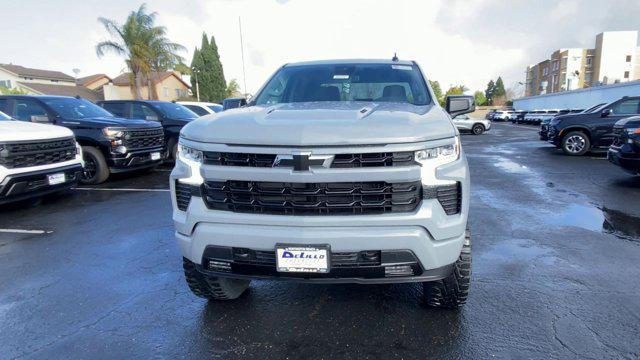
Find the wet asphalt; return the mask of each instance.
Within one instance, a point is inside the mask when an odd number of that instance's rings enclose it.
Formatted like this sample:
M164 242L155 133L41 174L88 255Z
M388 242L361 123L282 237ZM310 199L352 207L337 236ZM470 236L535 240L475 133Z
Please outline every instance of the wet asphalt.
M625 174L599 156L568 158L538 139L533 127L498 124L483 136L463 135L463 145L469 159L472 175L472 195L470 225L473 236L473 278L469 303L460 311L431 310L420 304L420 285L318 285L254 281L249 292L235 302L211 303L191 295L183 279L180 254L174 242L167 180L170 168L115 178L100 186L75 190L34 205L4 206L0 211L0 229L37 230L42 233L0 232L0 358L235 358L335 359L340 358L593 358L640 358L640 178Z

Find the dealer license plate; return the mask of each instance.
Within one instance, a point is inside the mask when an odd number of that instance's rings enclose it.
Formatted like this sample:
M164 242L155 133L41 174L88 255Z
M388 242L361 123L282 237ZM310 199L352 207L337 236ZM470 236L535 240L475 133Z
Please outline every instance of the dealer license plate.
M284 272L311 273L329 273L329 259L330 253L329 246L320 245L316 246L312 246L306 245L302 246L290 245L276 245L276 256L277 272Z
M51 185L55 185L63 183L66 181L66 178L64 173L57 173L55 174L47 175L48 184Z
M161 158L161 154L158 152L154 152L150 154L152 155L150 156L152 161L160 160Z

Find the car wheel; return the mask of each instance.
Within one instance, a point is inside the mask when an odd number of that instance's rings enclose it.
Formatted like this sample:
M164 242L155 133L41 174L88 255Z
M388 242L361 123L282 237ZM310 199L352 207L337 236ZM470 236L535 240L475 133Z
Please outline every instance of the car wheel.
M472 128L472 132L474 135L478 135L482 134L485 130L484 126L481 124L475 124Z
M79 181L83 184L98 184L106 181L110 174L108 166L104 157L100 150L94 147L84 146L82 148L83 152L84 168Z
M183 265L185 277L187 284L194 295L211 300L234 300L241 296L248 288L250 284L250 280L236 279L208 276L199 272L194 263L183 257Z
M425 304L430 307L452 309L458 308L465 304L468 297L470 286L472 258L471 255L471 241L470 232L467 231L462 249L459 258L454 264L453 272L446 278L438 281L428 282L423 283L423 293Z
M565 154L572 156L581 156L588 152L591 146L589 138L584 132L578 131L574 131L565 135L562 140L561 147Z

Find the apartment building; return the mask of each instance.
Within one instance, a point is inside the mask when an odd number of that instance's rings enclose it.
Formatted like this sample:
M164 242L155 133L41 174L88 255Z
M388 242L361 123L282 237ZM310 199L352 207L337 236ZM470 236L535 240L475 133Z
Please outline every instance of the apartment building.
M529 96L573 90L594 86L604 85L629 81L640 79L640 47L638 47L638 31L614 31L601 33L596 36L595 47L592 49L574 48L558 49L551 54L549 59L527 67L526 75L525 96Z

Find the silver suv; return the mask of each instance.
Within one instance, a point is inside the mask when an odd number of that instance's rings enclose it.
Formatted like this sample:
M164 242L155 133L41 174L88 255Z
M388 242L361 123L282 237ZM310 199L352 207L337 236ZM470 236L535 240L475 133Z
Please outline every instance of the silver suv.
M183 255L186 281L195 295L214 300L236 299L247 289L252 279L274 279L315 283L355 283L368 284L422 282L426 304L437 307L457 308L465 302L468 294L471 268L470 237L466 230L469 205L469 171L458 133L449 117L475 110L471 96L448 97L445 110L439 106L419 66L413 61L375 60L339 60L288 64L280 68L246 106L202 117L182 128L177 159L171 181L175 234Z

